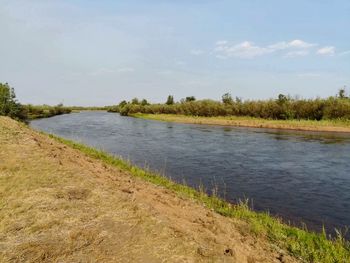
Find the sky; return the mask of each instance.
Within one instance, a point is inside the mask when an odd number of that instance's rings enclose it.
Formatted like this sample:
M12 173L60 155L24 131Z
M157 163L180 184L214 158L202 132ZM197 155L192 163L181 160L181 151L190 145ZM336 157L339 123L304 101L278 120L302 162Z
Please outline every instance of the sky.
M307 98L334 96L345 85L350 92L350 1L300 0L283 1L271 0L260 1L256 0L130 0L126 1L52 0L0 0L0 82L7 82L16 89L17 97L22 103L43 104L57 104L89 106L113 105L123 100L129 100L135 97L144 98L152 102L164 102L169 94L174 95L176 101L187 96L194 96L198 99L219 99L226 91L245 100L275 98L280 93Z

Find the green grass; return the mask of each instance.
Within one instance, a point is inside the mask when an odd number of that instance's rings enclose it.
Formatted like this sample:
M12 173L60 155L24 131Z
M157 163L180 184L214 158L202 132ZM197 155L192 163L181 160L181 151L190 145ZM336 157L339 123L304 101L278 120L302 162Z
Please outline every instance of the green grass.
M328 239L326 233L317 233L308 231L282 223L279 219L271 216L267 213L255 212L250 209L247 204L243 202L237 205L233 205L215 196L209 196L203 191L199 191L188 186L176 183L165 177L150 171L145 170L133 165L128 162L116 157L110 155L102 151L72 141L57 137L53 135L48 135L52 138L84 153L89 157L100 160L105 163L128 172L134 176L145 180L154 184L171 190L182 196L195 200L203 204L207 207L224 216L241 219L247 223L248 228L241 231L248 231L248 234L265 237L273 244L288 251L291 255L306 262L335 263L346 263L350 262L350 243L344 239L340 232L336 238Z

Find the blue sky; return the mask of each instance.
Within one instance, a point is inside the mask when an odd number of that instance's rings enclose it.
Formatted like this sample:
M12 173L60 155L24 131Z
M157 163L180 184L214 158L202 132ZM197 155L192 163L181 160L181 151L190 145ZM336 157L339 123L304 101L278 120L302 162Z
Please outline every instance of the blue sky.
M307 98L334 95L339 88L350 85L350 1L268 1L230 1L188 0L118 1L30 0L0 0L0 82L7 82L16 89L18 98L24 103L43 104L56 104L62 102L67 105L108 105L134 97L145 98L154 102L163 102L169 93L177 99L192 95L198 98L220 99L221 95L227 92L245 99L262 99L275 97L280 93L295 95Z

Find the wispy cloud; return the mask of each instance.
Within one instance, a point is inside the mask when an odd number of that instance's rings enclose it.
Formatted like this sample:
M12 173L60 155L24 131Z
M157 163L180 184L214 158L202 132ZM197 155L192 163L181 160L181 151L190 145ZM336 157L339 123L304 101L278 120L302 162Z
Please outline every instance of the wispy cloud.
M196 56L202 55L204 52L203 50L199 49L193 49L189 52L193 55Z
M298 50L296 51L291 51L287 53L286 53L284 57L286 58L290 58L301 57L309 55L310 52L307 50Z
M246 41L236 45L231 45L226 41L217 41L215 49L214 47L214 51L217 55L217 57L222 58L229 57L248 58L252 58L263 55L269 53L271 53L271 50L267 48L257 46L252 42Z
M216 42L216 45L220 46L221 45L227 45L228 43L228 41L224 40L220 40Z
M312 47L317 46L317 44L311 43L306 42L302 40L297 39L289 42L284 41L273 44L269 46L269 48L275 51L279 50L292 49L308 49Z
M217 58L222 58L224 59L233 57L246 59L250 59L261 56L269 54L276 53L280 54L286 58L290 58L306 56L310 54L310 50L312 50L319 45L315 43L311 43L298 39L288 41L283 41L275 43L265 46L260 46L254 43L249 41L245 41L238 44L232 44L225 40L220 40L215 43L215 47L213 51ZM334 54L335 50L336 49L332 46L321 48L317 51L318 54L329 55Z
M335 54L335 47L333 46L325 46L327 47L323 47L317 50L317 54L319 55L322 55L331 56Z
M180 66L185 66L187 64L186 61L175 59L174 61L175 65Z
M338 54L341 56L350 55L350 50L345 51Z
M350 50L345 51L338 54L341 56L350 55Z
M116 71L118 72L121 73L130 73L135 71L135 69L131 67L122 67L124 68L120 68Z
M103 76L115 74L119 73L121 74L134 72L135 70L134 68L128 67L122 67L117 69L103 68L99 68L89 73L91 74L88 75L95 76Z
M92 76L101 76L109 74L115 73L115 71L111 69L105 68L99 68L89 74Z

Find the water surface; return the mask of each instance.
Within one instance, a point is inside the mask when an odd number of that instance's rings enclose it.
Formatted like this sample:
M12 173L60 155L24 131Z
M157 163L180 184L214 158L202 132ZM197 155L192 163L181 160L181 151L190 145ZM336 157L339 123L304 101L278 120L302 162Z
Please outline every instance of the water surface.
M311 229L320 230L324 224L327 229L342 228L350 225L350 134L285 131L277 130L196 125L160 122L120 116L114 113L98 112L81 112L32 121L31 126L35 128L96 147L129 160L138 166L147 166L151 169L162 173L179 182L183 181L192 186L204 185L208 191L218 186L220 195L230 201L235 202L240 199L249 198L254 209L268 211L272 214L280 216L286 221L298 224L303 221Z

